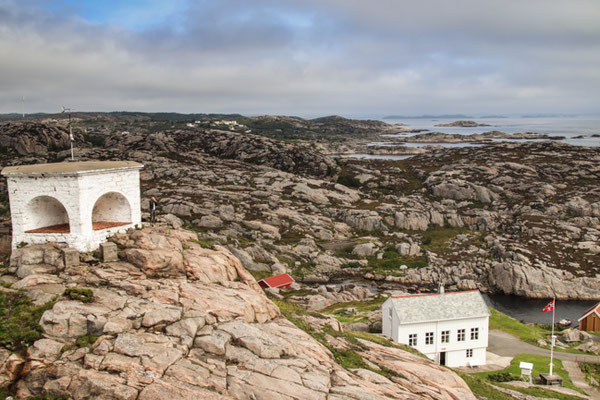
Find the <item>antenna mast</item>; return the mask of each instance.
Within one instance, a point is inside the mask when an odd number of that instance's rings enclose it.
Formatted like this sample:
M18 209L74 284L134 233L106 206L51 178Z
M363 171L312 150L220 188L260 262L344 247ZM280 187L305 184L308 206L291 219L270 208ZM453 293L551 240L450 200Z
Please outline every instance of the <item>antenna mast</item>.
M72 109L68 108L65 108L63 105L62 109L62 113L68 112L69 114L69 132L71 148L71 161L74 161L74 153L73 148L74 138L72 132L72 124L71 115Z
M22 117L24 120L25 116L25 99L23 95L21 100L22 104Z

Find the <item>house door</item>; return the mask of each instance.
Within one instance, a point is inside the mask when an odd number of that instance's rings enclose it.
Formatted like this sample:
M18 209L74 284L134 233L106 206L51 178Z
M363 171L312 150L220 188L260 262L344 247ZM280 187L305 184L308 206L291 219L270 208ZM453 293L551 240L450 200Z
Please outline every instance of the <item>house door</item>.
M446 352L440 352L439 360L439 364L443 366L444 365L446 365Z

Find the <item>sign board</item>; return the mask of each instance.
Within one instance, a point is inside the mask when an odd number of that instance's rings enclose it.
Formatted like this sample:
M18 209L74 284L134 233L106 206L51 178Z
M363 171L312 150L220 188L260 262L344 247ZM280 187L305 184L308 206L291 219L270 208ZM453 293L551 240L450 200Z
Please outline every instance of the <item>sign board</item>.
M521 375L531 375L533 367L533 363L521 362L520 361Z

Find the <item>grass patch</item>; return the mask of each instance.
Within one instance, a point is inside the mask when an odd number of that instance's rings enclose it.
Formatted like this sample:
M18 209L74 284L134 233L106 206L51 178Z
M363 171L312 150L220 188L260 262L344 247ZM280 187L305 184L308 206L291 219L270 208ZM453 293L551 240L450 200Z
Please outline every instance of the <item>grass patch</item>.
M600 382L600 363L595 363L581 362L580 367L586 378L587 381L598 387L598 382Z
M496 329L501 330L511 334L517 337L523 341L537 346L537 340L541 339L543 340L547 340L546 336L551 335L551 331L543 329L538 326L524 324L505 314L492 308L490 308L491 315L489 321L489 330Z
M510 366L505 369L506 370L491 372L483 372L475 374L486 379L490 375L506 372L515 375L520 376L520 372L519 363L522 362L534 363L534 367L532 371L532 376L536 376L542 373L548 373L549 369L550 358L548 357L529 354L519 354L511 362ZM554 361L553 373L557 374L563 378L563 386L567 388L573 389L583 393L583 391L575 386L570 379L567 372L564 368L561 360L555 358Z
M65 296L70 299L80 301L84 303L88 303L93 302L93 293L91 289L83 288L67 288L64 293Z
M95 343L99 336L93 335L83 335L85 336L81 336L76 339L76 345L80 348L85 348L83 347L91 348L91 346Z
M55 300L40 306L34 304L24 292L6 292L0 291L0 346L4 347L12 351L20 351L25 349L30 346L33 342L41 338L43 333L39 323L42 314L53 307Z
M463 234L467 234L471 232L467 227L456 228L448 227L443 228L431 229L423 233L423 247L427 250L439 254L443 254L447 250L449 243L459 235Z
M258 283L258 281L269 277L273 275L272 274L270 271L260 271L247 269L247 270L255 279Z
M514 400L515 398L509 395L502 392L490 384L480 377L467 374L455 371L465 382L469 387L474 394L479 398L484 398L490 400Z
M355 308L359 312L371 312L379 309L388 297L380 295L370 300L364 301L354 301L338 303L332 305L321 310L321 313L326 314L330 314L334 313L338 310L344 310L350 308Z
M367 257L369 267L378 272L389 271L399 272L402 265L405 265L409 268L422 268L427 266L429 264L425 256L406 256L400 255L392 245L384 247L383 257L379 259L375 256Z

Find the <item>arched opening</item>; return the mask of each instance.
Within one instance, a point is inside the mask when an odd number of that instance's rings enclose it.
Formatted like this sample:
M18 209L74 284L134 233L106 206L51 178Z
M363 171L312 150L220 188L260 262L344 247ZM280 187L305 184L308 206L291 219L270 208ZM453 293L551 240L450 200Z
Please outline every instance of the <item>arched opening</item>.
M65 208L61 202L54 198L49 196L38 196L30 201L26 208L24 227L26 233L70 233L69 217Z
M131 208L129 202L126 197L119 193L115 192L110 192L101 196L96 202L93 208L92 215L92 225L94 230L99 230L119 226L131 224Z

